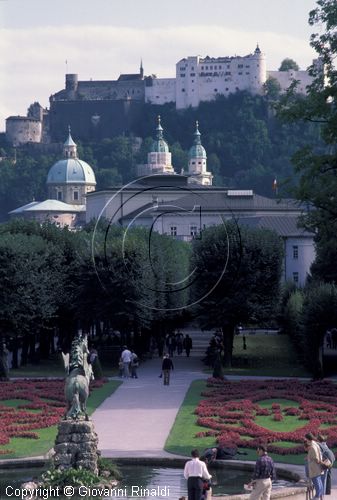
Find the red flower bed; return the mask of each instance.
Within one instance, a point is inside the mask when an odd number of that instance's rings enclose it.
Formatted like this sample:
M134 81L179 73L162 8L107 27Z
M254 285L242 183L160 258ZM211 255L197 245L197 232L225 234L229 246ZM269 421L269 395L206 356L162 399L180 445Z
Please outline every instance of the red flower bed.
M328 443L331 448L337 446L337 386L331 382L327 381L310 382L306 383L294 380L277 380L259 381L243 380L239 382L230 382L212 378L207 381L208 390L202 393L203 398L194 412L198 415L197 424L208 429L198 433L196 437L214 436L219 444L228 447L233 445L248 448L254 448L262 442L268 443L269 451L283 455L304 453L303 443L304 435L309 432L316 434L323 431L319 429L322 424L327 424L331 427L324 428L324 432L328 437ZM270 416L273 421L280 422L287 416L291 416L298 419L298 428L292 431L284 432L273 431L259 425L255 422L256 416ZM283 399L297 401L298 407L283 407L277 403L272 403L269 409L260 407L258 402L272 399ZM288 441L295 443L293 447L287 448L272 443ZM252 439L242 439L242 435ZM303 420L309 421L303 426Z
M64 380L29 380L1 382L0 387L0 445L7 445L12 437L21 437L31 439L39 439L38 433L32 431L38 429L46 428L57 424L63 416L65 412L64 385ZM30 403L20 404L16 407L18 408L5 406L2 401L10 400L23 399ZM91 382L90 389L100 387L106 382L103 380ZM0 455L5 455L14 452L11 450L0 450ZM33 412L27 410L39 410Z

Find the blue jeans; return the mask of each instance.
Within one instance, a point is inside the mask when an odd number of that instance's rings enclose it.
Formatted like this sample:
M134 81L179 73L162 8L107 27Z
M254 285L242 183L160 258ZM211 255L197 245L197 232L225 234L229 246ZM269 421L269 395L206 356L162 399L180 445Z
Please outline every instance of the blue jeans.
M313 484L315 489L315 498L319 499L322 495L323 497L323 489L322 476L321 475L311 478Z
M324 474L322 474L321 478L323 489L323 495L327 494L326 493L327 477L328 471L327 468L324 472Z

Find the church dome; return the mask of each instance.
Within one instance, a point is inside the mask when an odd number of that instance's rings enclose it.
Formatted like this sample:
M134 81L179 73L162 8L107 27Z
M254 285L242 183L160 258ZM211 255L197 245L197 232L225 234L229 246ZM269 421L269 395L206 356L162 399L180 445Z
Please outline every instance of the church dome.
M87 184L96 185L96 181L94 172L90 165L84 161L77 158L77 147L71 136L69 128L68 138L64 144L64 159L57 161L50 169L47 178L47 184Z
M169 153L169 149L168 145L164 139L163 136L163 129L161 125L160 115L159 117L158 115L158 125L156 129L157 134L156 136L156 140L153 141L153 146L152 144L151 152L160 153Z
M200 136L201 138L201 135L198 128L198 122L196 122L196 129L194 135L194 143L192 147L190 148L189 153L189 159L194 158L207 159L206 149L202 146Z
M59 160L50 168L47 179L47 184L65 184L69 183L84 184L96 184L95 174L89 164L77 158L66 158L68 159Z

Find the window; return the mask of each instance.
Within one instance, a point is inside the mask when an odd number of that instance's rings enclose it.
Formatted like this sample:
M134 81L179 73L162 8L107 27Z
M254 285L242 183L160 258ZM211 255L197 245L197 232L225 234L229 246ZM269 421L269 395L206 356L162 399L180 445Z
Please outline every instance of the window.
M299 281L299 273L297 272L293 272L293 281L296 283L300 282Z
M195 76L195 73L191 73L190 76L193 77Z
M190 236L194 237L197 236L198 232L197 227L196 225L191 225L190 228Z
M62 201L62 197L63 199L62 195L62 191L57 191L57 199L58 201Z
M238 75L242 75L242 72L238 72Z
M293 259L298 259L298 246L296 245L297 246L293 246Z
M173 236L177 236L177 227L175 226L171 226L170 229L170 235Z
M182 88L182 92L185 92L185 88Z
M225 72L225 75L231 75L231 73L232 72L229 71Z
M216 88L213 90L216 92L218 92L218 89Z
M243 64L239 64L238 67L239 68L243 68Z
M73 194L73 199L74 201L78 201L79 199L79 193L78 191L74 191Z
M185 77L185 74L181 73L180 76L181 77Z

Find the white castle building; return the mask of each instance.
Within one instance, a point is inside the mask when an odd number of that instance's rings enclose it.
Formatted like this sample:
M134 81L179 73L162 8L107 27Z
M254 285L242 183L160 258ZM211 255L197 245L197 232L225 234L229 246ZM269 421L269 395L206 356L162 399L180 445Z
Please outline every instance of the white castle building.
M254 52L245 56L223 57L212 57L190 56L179 61L176 65L176 78L162 78L150 77L146 78L145 95L146 103L157 104L163 104L175 101L177 109L185 109L189 107L196 107L203 101L211 101L219 95L227 96L238 91L246 90L253 94L264 94L263 85L269 77L277 79L283 93L290 86L293 80L299 80L297 91L305 94L307 85L312 82L312 78L306 70L297 71L293 70L283 71L267 71L266 57L257 44Z

